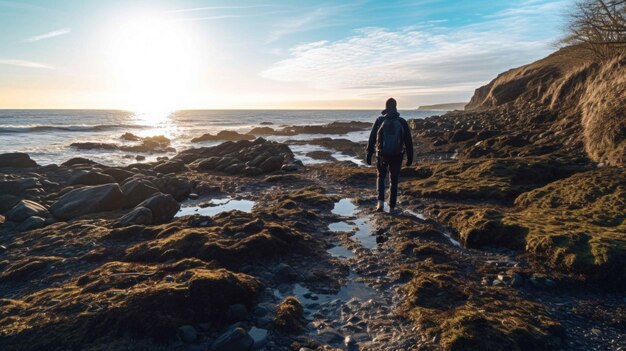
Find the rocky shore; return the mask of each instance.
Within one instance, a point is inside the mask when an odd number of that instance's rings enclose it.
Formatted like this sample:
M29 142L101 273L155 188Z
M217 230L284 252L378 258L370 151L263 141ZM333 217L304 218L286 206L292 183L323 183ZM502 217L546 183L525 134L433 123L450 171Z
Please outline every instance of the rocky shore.
M585 111L571 103L554 106L509 91L504 102L500 91L519 78L526 83L522 93L532 89L534 70L522 67L478 90L467 111L409 121L416 144L416 165L402 169L400 203L402 214L373 213L375 169L320 153L310 155L326 162L302 165L287 144L269 141L256 135L205 147L183 150L170 159L112 167L77 157L59 165L37 165L27 154L0 154L0 349L5 350L229 350L618 350L626 344L626 236L626 172L619 154L625 135L614 138L607 154L590 148L583 120ZM338 138L313 138L305 142L363 159L363 145L340 136L365 127L357 123L343 123ZM319 127L281 127L285 135L337 130L338 124ZM560 84L569 75L560 71L539 86ZM551 70L554 59L534 64ZM137 146L152 142L137 138Z

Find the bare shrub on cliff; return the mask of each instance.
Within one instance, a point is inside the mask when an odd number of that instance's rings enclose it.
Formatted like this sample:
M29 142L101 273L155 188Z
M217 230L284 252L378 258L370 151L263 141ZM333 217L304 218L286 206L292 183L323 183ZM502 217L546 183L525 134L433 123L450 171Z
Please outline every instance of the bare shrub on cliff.
M575 5L574 11L570 14L570 18L567 30L567 35L561 42L566 45L581 45L593 51L597 57L604 59L626 51L626 0L580 0Z

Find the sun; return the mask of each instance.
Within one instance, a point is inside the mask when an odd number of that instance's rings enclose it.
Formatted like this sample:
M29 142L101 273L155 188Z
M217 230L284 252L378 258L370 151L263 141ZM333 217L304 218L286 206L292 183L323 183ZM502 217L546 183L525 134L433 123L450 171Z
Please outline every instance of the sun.
M108 50L111 74L124 105L129 109L136 112L139 117L148 122L160 122L171 112L181 107L191 92L198 73L197 55L190 31L180 22L158 14L141 14L127 17L112 24L110 39Z

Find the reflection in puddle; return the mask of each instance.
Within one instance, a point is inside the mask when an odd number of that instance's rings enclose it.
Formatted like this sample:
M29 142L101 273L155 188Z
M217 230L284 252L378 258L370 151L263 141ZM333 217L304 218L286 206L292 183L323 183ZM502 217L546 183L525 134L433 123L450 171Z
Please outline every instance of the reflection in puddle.
M332 256L335 257L350 258L354 256L354 252L353 252L349 249L347 247L340 245L338 245L326 251Z
M305 308L306 312L310 313L310 309L317 309L319 305L328 303L334 300L338 300L344 303L349 301L354 298L364 301L372 299L376 299L379 295L375 289L362 282L356 281L356 276L351 272L348 278L348 282L340 288L339 292L332 294L317 294L300 284L295 284L290 291L283 291L275 290L274 295L279 298L282 299L287 296L295 296L302 304Z
M335 203L332 213L336 215L347 217L353 216L357 208L350 199L346 198L344 198L339 201Z
M228 211L237 210L244 212L250 213L255 204L255 201L247 200L236 200L229 198L224 198L222 199L213 199L207 203L193 206L182 207L176 215L176 217L179 217L198 214L205 216L213 216L219 213Z
M353 237L358 240L364 248L370 249L374 248L377 244L376 240L376 236L373 230L371 223L367 217L363 217L356 220L355 223L358 229Z
M343 222L338 222L329 224L329 230L333 231L334 232L350 232L354 230L354 225L341 221Z
M421 213L417 213L411 210L405 210L404 212L412 216L424 221L428 219L423 215Z
M289 144L290 148L296 157L306 165L320 164L329 162L328 160L316 159L307 156L307 153L314 151L320 151L329 152L332 157L338 161L349 161L354 163L360 166L364 166L365 164L362 160L354 156L347 155L333 149L331 149L317 145L307 144Z
M443 230L442 232L452 244L458 247L462 247L462 246L459 241L455 240L453 237L451 232L447 230ZM411 210L404 210L404 213L417 218L423 221L426 221L427 219L425 216L420 213L417 213Z
M443 233L448 239L452 244L458 247L462 247L461 243L453 238L452 235L452 233L447 230L444 230Z

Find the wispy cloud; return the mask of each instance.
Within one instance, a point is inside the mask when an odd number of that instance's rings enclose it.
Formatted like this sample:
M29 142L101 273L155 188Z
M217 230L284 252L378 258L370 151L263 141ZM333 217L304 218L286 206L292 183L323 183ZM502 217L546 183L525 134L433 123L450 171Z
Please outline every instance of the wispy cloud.
M275 7L275 5L251 5L249 6L210 6L202 7L188 8L173 10L168 12L172 13L191 12L204 11L227 10L234 10L251 9L260 8Z
M0 65L7 65L21 67L29 68L50 69L56 69L52 66L47 64L37 62L21 60L13 59L0 59Z
M24 42L35 42L55 37L67 34L71 32L71 28L63 28L61 29L52 31L25 39Z
M529 35L531 28L537 28L539 19L526 17L527 12L536 11L534 2L507 12L503 12L481 24L473 24L458 28L440 27L431 22L429 26L415 26L392 30L387 28L363 28L355 31L353 35L339 40L307 43L291 48L288 57L274 64L262 72L261 76L272 80L305 83L312 87L328 91L341 91L360 97L393 92L415 96L432 94L456 96L463 92L468 98L474 89L494 78L496 74L512 67L528 63L550 52L550 40Z
M286 35L294 33L323 28L336 24L336 17L349 10L354 9L362 5L364 1L358 1L358 2L332 6L324 6L315 8L304 14L291 16L285 20L276 24L270 34L267 43L272 43Z

